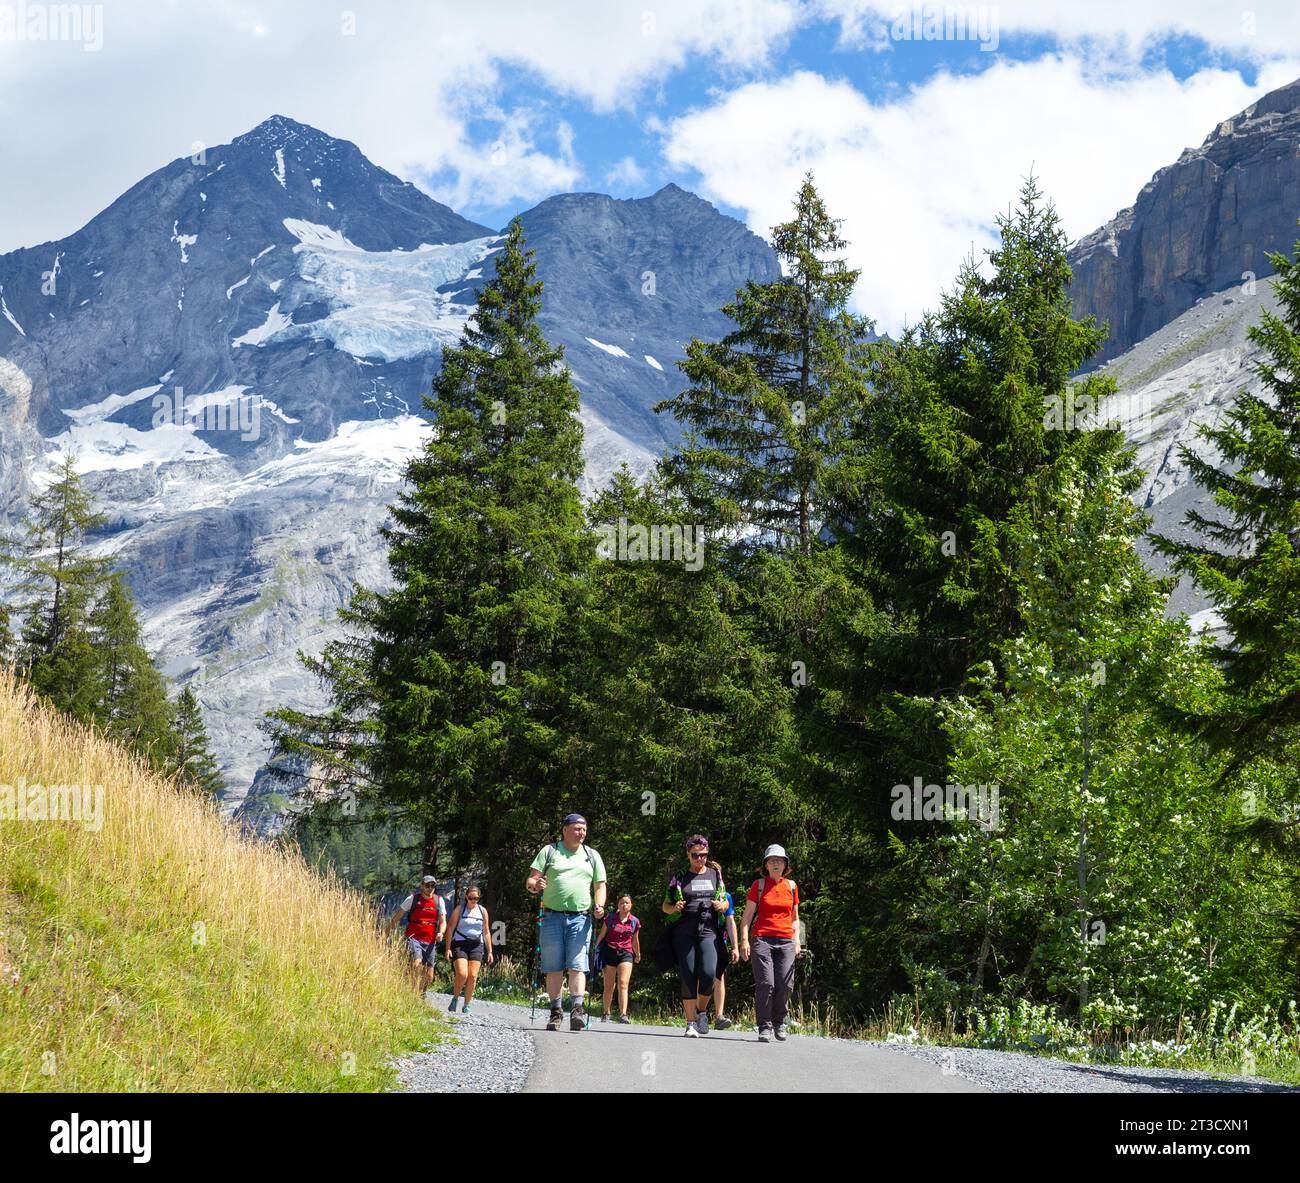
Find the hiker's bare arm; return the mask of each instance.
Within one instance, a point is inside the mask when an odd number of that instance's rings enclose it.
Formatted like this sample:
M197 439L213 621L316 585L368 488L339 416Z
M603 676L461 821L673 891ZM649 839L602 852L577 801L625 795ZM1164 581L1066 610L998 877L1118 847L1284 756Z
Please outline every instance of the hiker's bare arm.
M530 893L536 894L544 890L547 884L546 877L538 870L532 869L526 881L525 886Z
M460 921L462 910L462 906L457 906L448 922L448 933L454 932L458 926ZM445 951L447 956L450 956L451 941L449 934L445 943Z
M607 892L607 883L602 881L595 884L594 889L594 901L595 907L604 911Z

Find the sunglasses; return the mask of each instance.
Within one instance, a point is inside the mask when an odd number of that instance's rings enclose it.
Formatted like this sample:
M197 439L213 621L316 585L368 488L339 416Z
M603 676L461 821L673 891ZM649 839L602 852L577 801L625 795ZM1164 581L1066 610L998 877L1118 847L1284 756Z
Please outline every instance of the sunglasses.
M705 858L709 852L707 849L702 851L690 851L689 854L691 858Z

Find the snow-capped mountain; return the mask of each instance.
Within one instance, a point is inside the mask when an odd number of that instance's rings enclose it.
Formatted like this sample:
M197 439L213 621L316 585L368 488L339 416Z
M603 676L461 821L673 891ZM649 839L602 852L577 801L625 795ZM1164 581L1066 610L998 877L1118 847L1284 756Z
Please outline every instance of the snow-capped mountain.
M294 656L323 646L355 582L381 586L388 576L377 533L407 460L426 438L421 400L440 364L441 351L463 328L498 247L499 232L466 220L368 161L357 147L278 115L227 145L176 160L140 182L88 225L64 240L0 255L0 489L9 516L60 455L73 452L111 523L95 545L126 568L146 619L147 638L169 675L194 686L235 795L248 786L265 755L258 722L272 705L321 701ZM691 336L723 333L727 323L718 310L747 279L771 279L779 270L768 244L707 203L671 185L649 198L625 202L590 193L551 198L523 216L545 286L543 326L563 346L583 394L589 488L601 484L620 462L646 469L677 433L649 409L682 387L675 365Z

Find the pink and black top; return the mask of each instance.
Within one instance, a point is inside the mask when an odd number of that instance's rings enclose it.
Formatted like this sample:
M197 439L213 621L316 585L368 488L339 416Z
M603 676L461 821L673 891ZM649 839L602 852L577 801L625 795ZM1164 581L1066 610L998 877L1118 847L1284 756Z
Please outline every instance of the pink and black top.
M604 941L611 949L627 952L633 952L633 935L640 926L640 921L630 912L626 921L623 921L616 911L606 917L607 932Z

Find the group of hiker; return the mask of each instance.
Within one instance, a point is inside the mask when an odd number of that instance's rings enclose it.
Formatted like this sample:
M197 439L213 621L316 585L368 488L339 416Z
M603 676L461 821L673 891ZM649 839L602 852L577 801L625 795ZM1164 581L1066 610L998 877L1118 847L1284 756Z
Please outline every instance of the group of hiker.
M698 833L685 840L686 867L670 878L660 907L669 924L653 956L661 973L676 967L680 980L687 1037L697 1038L709 1032L709 1008L714 1007L714 1029L724 1030L732 1025L725 1013L725 976L730 965L742 959L753 966L758 1041L783 1040L796 959L801 956L798 887L789 876L790 862L782 846L768 846L762 857L762 875L748 888L739 922L719 864L711 859L708 838ZM599 853L587 845L588 823L582 815L573 812L563 819L561 839L541 849L532 863L524 887L539 896L538 951L549 1004L548 1030L558 1030L563 1022L562 991L567 975L570 1000L569 1027L574 1031L585 1030L588 975L598 970L603 976L602 1022L611 1020L616 995L619 1023L629 1023L628 994L633 966L641 961L640 925L630 894L620 894L612 911L607 910L607 876ZM425 876L419 893L408 896L389 921L389 931L405 916L408 947L421 992L432 982L434 953L440 942L456 968L450 1011L462 996L468 1013L481 964L493 962L490 923L476 887L448 918L431 876ZM595 966L589 953L594 924L600 926L595 934Z
M481 904L481 891L471 886L462 905L457 906L448 921L445 901L436 891L436 879L430 875L424 875L419 892L407 896L389 919L387 930L390 934L401 919L406 918L405 936L418 991L422 994L432 985L437 946L445 940L444 957L453 964L455 980L450 1010L456 1009L458 999L463 996L465 1013L469 1011L482 963L493 965L495 958L488 912Z

